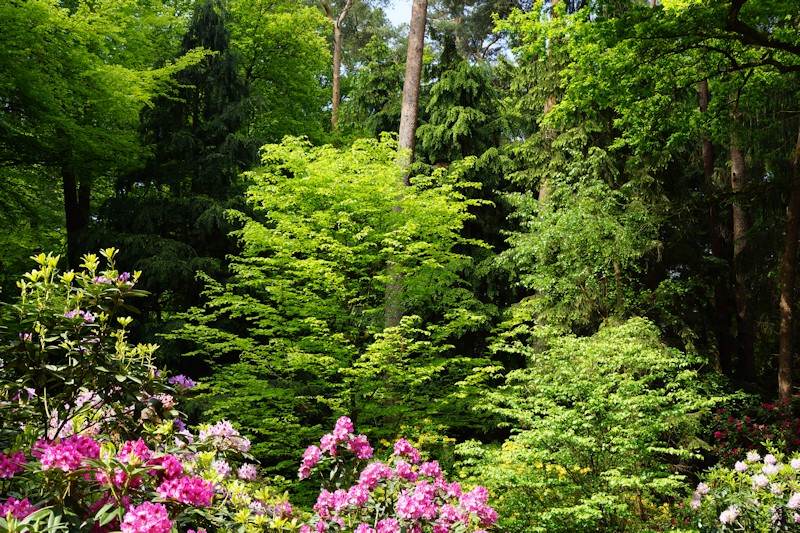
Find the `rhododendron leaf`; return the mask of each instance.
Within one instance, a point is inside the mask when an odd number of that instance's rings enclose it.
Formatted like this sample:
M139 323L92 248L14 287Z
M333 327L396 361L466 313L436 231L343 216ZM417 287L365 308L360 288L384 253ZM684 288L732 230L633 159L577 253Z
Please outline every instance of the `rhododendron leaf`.
M104 526L116 518L121 518L121 509L117 508L116 502L112 502L108 503L99 509L94 518L98 522L100 527Z

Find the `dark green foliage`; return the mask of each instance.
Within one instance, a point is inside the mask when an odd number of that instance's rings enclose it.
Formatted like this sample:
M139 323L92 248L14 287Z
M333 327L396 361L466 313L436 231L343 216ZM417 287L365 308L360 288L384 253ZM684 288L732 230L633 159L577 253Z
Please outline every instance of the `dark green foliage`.
M376 137L385 132L396 132L399 128L405 56L405 48L396 44L392 47L383 36L375 36L367 44L362 52L365 58L363 63L357 71L347 77L347 82L350 87L347 98L342 104L342 130L369 136Z
M199 48L208 54L198 63L178 73L174 79L179 88L175 94L159 98L142 114L142 138L154 151L142 169L128 174L117 181L116 195L104 205L104 224L94 237L97 241L116 243L125 251L119 260L124 264L150 273L145 288L155 295L142 310L153 313L155 323L144 324L147 329L138 333L150 340L172 313L197 303L202 284L194 279L199 270L217 278L225 273L225 256L236 249L228 234L234 227L224 216L224 210L241 204L242 184L238 174L255 161L254 144L240 135L246 113L247 93L231 48L225 10L219 2L209 1L198 4L189 28L182 40L179 57ZM169 358L171 349L161 354Z

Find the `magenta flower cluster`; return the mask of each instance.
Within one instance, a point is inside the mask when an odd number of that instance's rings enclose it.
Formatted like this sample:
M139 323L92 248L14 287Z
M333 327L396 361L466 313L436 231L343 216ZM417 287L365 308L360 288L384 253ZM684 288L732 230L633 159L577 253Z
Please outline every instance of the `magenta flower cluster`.
M98 459L101 446L91 438L76 435L52 441L40 440L35 446L32 452L33 456L39 458L42 470L48 470L52 468L58 468L65 472L74 471L82 467L85 459Z
M5 518L10 513L11 516L17 519L21 520L23 519L36 510L30 503L26 497L21 500L11 497L4 503L0 504L0 517Z
M358 459L371 459L373 451L365 435L355 435L352 422L346 415L337 420L333 432L324 435L320 440L320 446L310 445L304 453L299 472L300 480L309 477L312 468L317 465L324 452L332 457L336 457L339 449L344 449L350 452Z
M160 497L180 502L189 505L194 505L204 507L210 506L213 495L213 483L200 477L187 477L189 476L165 480L156 490Z
M498 517L494 509L487 504L488 492L480 486L465 493L457 482L448 483L437 461L421 462L420 452L402 438L394 445L394 452L388 462L372 461L360 471L357 483L348 488L322 489L314 508L316 518L300 528L301 533L323 532L352 528L357 533L378 533L421 532L425 529L438 533L449 533L453 531L469 531L478 532L495 524ZM311 445L304 453L299 472L300 479L308 478L323 460L343 461L348 452L356 462L372 456L372 450L364 435L354 436L352 422L346 417L341 417L332 432L322 437L319 447Z
M12 478L16 473L24 471L26 462L27 462L24 453L18 451L13 453L5 454L0 453L0 478Z
M172 528L172 523L169 518L169 514L165 506L159 503L144 502L140 505L129 509L124 516L120 529L124 533L169 533Z

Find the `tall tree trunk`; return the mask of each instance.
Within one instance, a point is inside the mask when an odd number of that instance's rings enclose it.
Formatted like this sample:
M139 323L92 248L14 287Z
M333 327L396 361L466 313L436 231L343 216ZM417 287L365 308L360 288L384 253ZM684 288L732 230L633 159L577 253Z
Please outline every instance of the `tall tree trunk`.
M793 381L793 350L792 346L794 294L798 244L798 238L800 234L800 132L799 130L795 151L792 158L792 179L790 196L786 211L786 230L783 255L781 265L780 318L778 364L778 384L779 400L788 401L792 395Z
M405 75L402 98L401 117L398 138L398 147L402 155L401 163L404 168L412 163L415 144L416 126L418 114L424 46L424 40L427 17L427 0L412 0L412 9L409 30ZM384 322L386 327L398 326L403 315L402 288L402 274L398 272L397 267L390 262L387 266L387 272L390 280L386 288ZM410 175L406 172L403 178L404 185L410 185Z
M69 268L76 269L80 266L81 249L79 243L79 237L82 231L88 226L90 215L90 185L87 179L78 180L75 171L71 168L66 167L61 169L66 224L67 242L67 259Z
M745 152L741 144L741 139L735 130L741 121L741 114L734 108L734 122L730 140L731 190L733 197L732 207L733 225L733 264L736 289L737 343L739 351L739 362L740 379L755 379L754 330L749 307L751 293L750 282L744 263L744 252L747 247L748 232L750 227L745 204L744 195L747 183Z
M705 134L701 140L701 146L704 176L704 190L708 205L708 226L709 240L712 256L728 264L732 261L731 251L723 236L723 227L730 227L730 221L723 226L718 200L718 186L715 182L715 151L712 141ZM713 302L714 312L713 329L717 347L719 368L722 373L729 376L732 374L732 357L734 346L731 330L734 316L730 291L731 283L729 272L725 272L724 277L715 279ZM707 80L702 80L698 86L700 112L706 112L710 101L710 94Z
M325 11L328 18L332 23L334 30L333 64L332 83L331 125L333 131L338 131L339 111L341 100L341 70L342 48L342 25L352 6L353 0L348 0L338 16L334 16L331 6L326 0L322 0L321 3Z
M411 19L409 27L408 44L405 74L402 98L401 116L398 139L400 150L404 150L406 158L403 162L406 166L413 161L413 153L415 146L415 138L419 106L424 45L424 40L427 17L427 0L412 0L412 6ZM408 186L410 176L406 175L403 182Z
M550 185L545 177L539 185L538 197L539 209L543 209L546 202L550 194ZM551 126L545 126L543 133L545 143L548 154L551 149L556 136L556 131ZM556 106L556 95L552 94L548 94L543 108L543 118ZM557 15L555 9L561 0L553 0L550 7L550 16L554 19ZM551 44L547 49L548 58L551 57Z

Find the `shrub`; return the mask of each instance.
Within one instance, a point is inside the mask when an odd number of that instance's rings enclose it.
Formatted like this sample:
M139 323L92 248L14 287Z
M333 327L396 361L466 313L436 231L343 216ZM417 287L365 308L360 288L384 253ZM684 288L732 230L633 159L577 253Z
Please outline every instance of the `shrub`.
M763 456L754 450L740 455L733 467L717 465L707 472L688 503L690 522L701 531L742 531L767 532L800 530L800 454L795 453L790 460L780 452L773 450Z
M763 454L768 453L765 443L769 443L771 449L787 452L797 448L800 443L800 418L797 414L800 410L800 396L794 395L786 402L764 403L752 398L742 407L737 403L715 413L711 427L712 439L715 455L726 464L731 463L744 451L755 450Z
M486 394L488 410L511 421L513 435L500 447L485 447L476 442L462 444L458 451L465 456L465 471L479 476L502 498L495 502L502 517L500 525L515 532L562 531L626 531L670 527L675 509L673 503L681 498L685 488L685 475L699 458L703 443L695 436L701 434L703 419L720 400L715 383L698 371L704 362L699 358L668 347L660 341L658 329L644 319L632 319L621 325L605 327L592 337L558 336L538 328L529 343L509 342L504 348L527 354L527 368L509 373L505 385Z
M4 416L0 444L0 530L9 533L41 532L204 533L344 530L352 525L358 533L428 532L433 533L480 531L496 522L496 512L486 504L488 493L481 486L464 493L457 483L447 483L436 461L417 464L420 452L401 440L388 464L373 462L358 470L373 452L364 435L355 435L347 417L305 453L300 476L304 478L329 466L313 518L292 508L286 497L260 478L249 454L251 442L225 420L199 426L195 435L187 429L176 408L176 398L195 384L185 376L164 377L151 363L156 346L130 346L124 329L132 320L120 312L131 307L124 299L141 293L132 288L138 277L116 272L113 265L114 249L103 251L109 267L101 272L96 255L85 256L82 272L57 274L58 257L41 255L35 258L40 268L29 273L21 285L22 300L3 316L6 325L0 357L0 403ZM360 482L344 490L357 474Z

